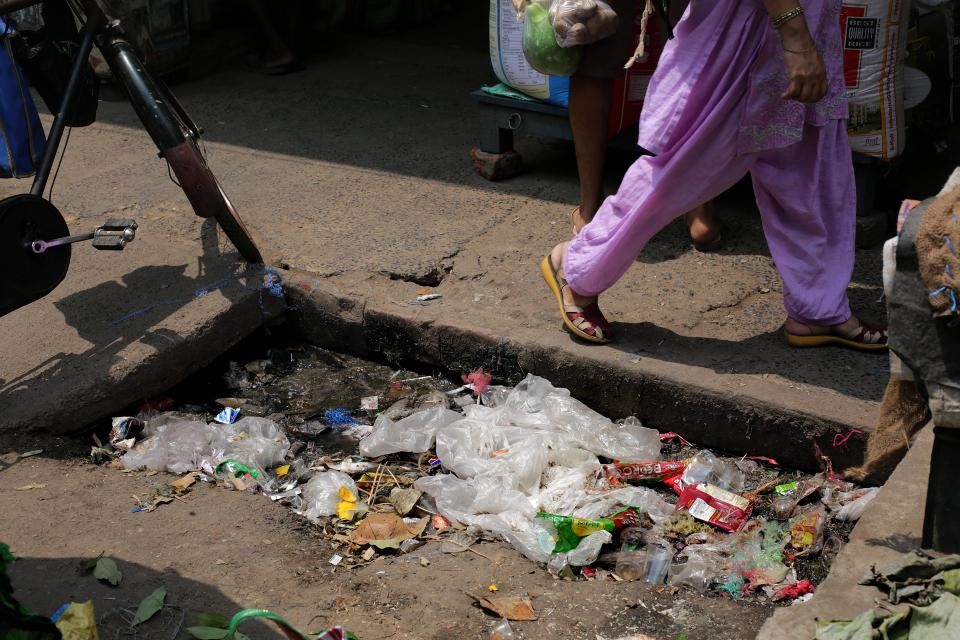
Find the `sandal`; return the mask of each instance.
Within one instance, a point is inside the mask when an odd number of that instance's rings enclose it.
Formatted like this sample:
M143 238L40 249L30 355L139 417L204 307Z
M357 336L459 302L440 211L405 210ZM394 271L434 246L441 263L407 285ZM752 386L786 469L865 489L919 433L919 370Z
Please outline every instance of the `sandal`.
M860 320L858 326L850 332L840 333L833 327L811 329L812 333L808 335L802 335L794 334L784 330L787 341L790 346L801 348L838 345L861 351L874 352L887 350L888 330L886 326L867 322ZM820 330L822 333L813 333Z
M610 333L609 324L600 310L596 301L584 307L564 304L562 290L569 285L565 279L559 275L559 270L553 266L550 254L547 254L540 263L541 272L548 286L553 293L560 308L564 328L575 336L592 343L605 343L610 342Z

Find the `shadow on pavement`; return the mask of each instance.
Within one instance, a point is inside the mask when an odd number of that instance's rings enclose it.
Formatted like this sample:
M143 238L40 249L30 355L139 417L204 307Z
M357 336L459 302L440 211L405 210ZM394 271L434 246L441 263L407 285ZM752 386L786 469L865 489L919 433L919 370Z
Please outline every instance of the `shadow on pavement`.
M14 595L21 604L37 614L50 616L64 603L93 600L98 623L99 637L105 640L135 637L139 640L171 640L191 637L186 628L196 625L200 613L218 613L229 617L250 605L235 602L214 586L186 578L171 569L161 572L136 564L120 561L118 565L123 575L120 586L114 587L97 580L90 574L80 572L79 565L84 558L19 558L8 570L14 589ZM160 587L164 587L167 593L164 609L147 622L133 628L127 623L141 600ZM286 637L273 627L257 622L243 623L241 631L251 638L279 639ZM210 572L215 573L215 568L211 560Z

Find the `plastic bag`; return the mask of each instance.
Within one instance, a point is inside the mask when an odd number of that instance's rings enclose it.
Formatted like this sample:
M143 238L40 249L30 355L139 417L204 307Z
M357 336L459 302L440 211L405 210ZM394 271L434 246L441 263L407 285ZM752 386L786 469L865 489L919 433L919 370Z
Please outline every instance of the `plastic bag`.
M303 516L310 520L315 521L321 517L338 515L336 516L346 519L358 513L367 511L366 505L358 500L358 492L354 481L347 475L338 471L326 471L318 473L304 485L302 495L304 507ZM344 489L354 497L353 501L340 489ZM345 509L349 510L351 503L354 514L345 513ZM349 503L342 508L340 503Z
M277 425L269 419L256 417L245 417L233 424L219 427L221 433L227 440L222 452L214 452L216 457L234 459L251 466L257 466L264 469L284 461L290 449L289 440Z
M858 521L867 507L881 490L877 487L873 487L857 492L859 495L849 502L843 505L834 517L840 521Z
M571 76L582 59L582 51L581 47L564 48L558 43L555 30L549 19L548 8L551 0L530 0L523 15L523 31L522 46L525 57L530 66L541 73L557 76Z
M619 19L615 11L604 0L554 0L549 10L549 17L555 31L558 44L565 48L593 43L616 33L619 23Z
M436 407L428 410L415 413L396 422L382 415L376 421L370 434L360 441L359 448L361 455L368 457L377 457L393 453L404 452L422 453L430 449L439 430L461 419L461 415L444 407Z
M734 464L728 461L722 460L709 450L703 450L694 456L690 461L681 477L682 486L690 486L700 484L710 484L735 493L742 493L745 481L743 472Z
M683 564L675 564L671 566L667 583L674 586L682 585L687 586L700 593L705 593L710 586L719 576L716 566L703 560L690 560Z
M173 421L156 427L148 426L154 435L149 437L120 458L121 462L129 469L138 469L145 468L158 471L167 471L177 474L182 474L197 468L200 460L209 450L211 442L217 435L216 429L202 422L196 421Z

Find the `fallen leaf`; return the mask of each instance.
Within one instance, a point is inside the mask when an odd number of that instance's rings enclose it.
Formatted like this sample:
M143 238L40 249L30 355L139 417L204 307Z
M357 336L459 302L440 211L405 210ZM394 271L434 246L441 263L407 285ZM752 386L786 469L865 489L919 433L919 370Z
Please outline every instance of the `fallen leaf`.
M199 613L197 621L198 626L207 627L212 627L220 629L226 629L229 625L229 619L224 615L217 613L205 613Z
M496 592L500 589L494 584L490 584L487 588L489 592L494 593L492 592Z
M387 546L394 548L393 543L398 547L403 540L414 538L424 530L428 519L424 518L412 525L408 525L398 516L394 514L374 513L363 519L350 535L350 541L355 544L375 544L380 547Z
M113 586L118 586L122 579L122 574L113 558L100 558L96 560L94 571L94 577L99 580L107 582Z
M155 470L149 470L144 474L149 477L150 477L158 475L159 472Z
M152 502L146 511L154 511L158 506L162 504L166 504L174 501L174 498L169 496L157 496Z
M48 485L41 483L29 483L31 484L24 485L16 488L17 491L24 491L36 489L43 489Z
M375 557L376 553L375 549L372 547L368 547L363 553L361 557L366 561L369 561Z
M196 482L196 478L194 474L189 474L168 484L178 493L183 493Z
M448 538L444 540L441 546L441 551L445 553L459 553L465 551L478 541L480 534L468 529L466 530L457 532L453 534Z
M142 600L131 623L132 627L147 621L163 608L166 595L166 588L160 587Z
M423 494L421 490L396 487L392 489L389 497L389 501L396 511L401 516L406 516L412 509Z
M482 607L506 619L516 621L533 621L537 620L537 616L533 608L531 599L527 597L515 597L499 596L479 597L471 595Z
M220 640L226 637L229 629L209 626L193 626L186 629L192 636L198 640Z

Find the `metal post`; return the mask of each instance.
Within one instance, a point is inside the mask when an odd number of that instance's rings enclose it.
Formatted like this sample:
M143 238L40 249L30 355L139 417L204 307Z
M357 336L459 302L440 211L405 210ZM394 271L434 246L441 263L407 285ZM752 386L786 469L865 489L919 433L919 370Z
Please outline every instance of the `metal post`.
M81 32L82 36L80 45L65 91L63 100L59 111L56 115L48 135L43 157L39 165L30 193L42 197L53 166L74 98L83 70L89 63L89 56L92 50L94 37L103 24L100 16L90 15Z

